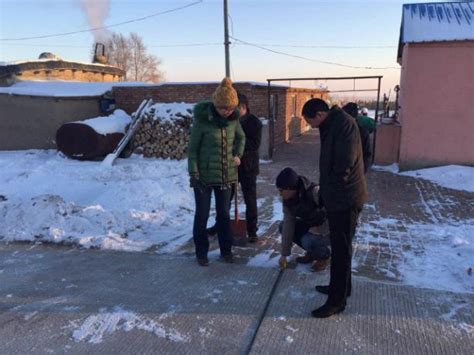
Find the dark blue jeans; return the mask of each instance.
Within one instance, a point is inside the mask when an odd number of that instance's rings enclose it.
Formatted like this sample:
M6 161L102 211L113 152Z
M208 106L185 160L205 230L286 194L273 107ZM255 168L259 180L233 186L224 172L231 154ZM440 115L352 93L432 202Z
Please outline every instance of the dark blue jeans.
M223 256L232 254L232 236L230 226L229 208L230 204L231 188L224 188L213 186L214 187L194 188L196 209L195 213L193 229L193 238L195 246L196 258L207 258L209 247L209 242L206 228L210 210L211 193L214 191L214 195L216 203L216 220L218 240L220 249L220 254Z
M329 248L330 242L328 235L315 235L309 232L310 226L302 220L297 219L295 223L295 229L294 233L293 242L299 246L308 253L316 260L324 260L330 257L330 252ZM279 229L280 233L282 233L283 227L283 222L280 222Z

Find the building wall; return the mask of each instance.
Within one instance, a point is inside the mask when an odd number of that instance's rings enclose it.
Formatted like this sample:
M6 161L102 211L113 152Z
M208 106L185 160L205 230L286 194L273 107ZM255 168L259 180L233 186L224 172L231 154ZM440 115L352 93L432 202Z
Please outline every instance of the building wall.
M57 70L29 70L16 74L16 78L20 80L38 80L42 79L49 80L69 80L85 82L113 82L120 81L124 78L121 76L107 73L95 72L86 70L64 69Z
M63 123L73 121L96 117L100 115L100 111L99 98L90 97L86 98L64 98L44 97L17 95L0 94L0 144L0 150L45 149L56 149L55 139L56 131Z
M82 63L57 60L41 60L39 61L31 61L14 64L0 65L0 86L10 86L17 80L70 80L86 82L106 82L123 81L125 72L118 67L93 63Z
M388 165L400 162L399 161L400 137L401 128L400 124L395 123L391 124L386 124L378 123L376 130L376 142L375 147L374 160L375 164L380 165ZM373 142L373 137L371 134L371 142Z
M217 82L210 84L169 84L156 86L140 87L113 87L113 93L117 107L122 109L129 113L133 113L144 98L150 97L156 102L161 102L165 103L174 102L182 102L193 103L210 99L217 86ZM275 145L287 142L292 138L306 131L308 128L304 120L300 117L302 106L312 95L319 98L322 94L317 90L277 87L272 87L271 94L276 96L276 111L274 132L275 136ZM267 87L262 85L253 85L249 83L234 83L234 87L240 92L244 94L248 97L251 110L252 113L259 117L268 117ZM291 100L290 95L296 95L297 100L296 117L291 116L290 108Z
M400 168L408 169L449 164L459 164L474 165L474 112L473 108L474 100L474 41L464 41L462 42L449 42L406 44L403 51L401 79L400 106L401 137L400 142Z

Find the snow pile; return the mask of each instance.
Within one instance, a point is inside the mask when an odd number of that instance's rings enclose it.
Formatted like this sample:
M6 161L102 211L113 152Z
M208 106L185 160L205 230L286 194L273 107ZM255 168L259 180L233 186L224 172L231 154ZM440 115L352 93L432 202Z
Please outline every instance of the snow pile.
M159 244L162 251L167 252L176 250L190 239L194 212L194 200L186 172L186 161L167 161L155 159L151 160L136 156L126 159L119 159L114 169L102 169L100 162L82 162L66 159L54 151L33 151L23 152L0 152L0 193L3 197L0 201L0 240L9 241L17 240L42 241L80 245L86 247L133 251L146 250Z
M399 174L406 176L411 176L416 178L420 178L431 181L439 185L452 189L469 191L470 192L474 192L474 167L454 165L447 165L449 166L444 166L404 172Z
M185 118L191 117L192 119L193 113L193 109L195 104L191 103L185 103L183 102L179 103L176 102L172 103L157 103L151 106L149 110L153 115L153 120L159 120L162 124L167 122L171 123L177 120L181 120Z
M131 122L131 117L124 111L120 109L116 109L111 115L107 116L101 116L94 118L89 119L82 121L76 121L71 123L78 123L85 124L89 126L94 129L98 133L104 135L112 133L125 133L126 128Z
M191 340L174 329L167 329L162 325L152 319L146 319L132 312L124 310L117 306L110 312L105 309L101 309L99 314L89 316L78 329L74 330L72 336L76 342L85 341L95 344L101 343L104 336L108 335L120 330L125 331L140 330L152 333L161 338L176 342L188 342Z

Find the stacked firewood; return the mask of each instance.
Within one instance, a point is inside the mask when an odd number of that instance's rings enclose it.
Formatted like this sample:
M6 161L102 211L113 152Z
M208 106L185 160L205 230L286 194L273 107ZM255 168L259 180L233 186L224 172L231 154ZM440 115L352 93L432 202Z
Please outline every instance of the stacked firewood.
M133 143L133 150L137 153L142 154L146 157L165 158L180 160L185 158L190 137L190 131L193 119L193 104L178 103L164 104L161 103L152 105L144 116L140 126L134 136Z

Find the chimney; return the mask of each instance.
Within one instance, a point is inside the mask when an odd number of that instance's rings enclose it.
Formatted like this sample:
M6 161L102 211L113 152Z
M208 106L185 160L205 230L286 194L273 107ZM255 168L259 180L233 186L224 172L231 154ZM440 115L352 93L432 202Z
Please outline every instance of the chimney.
M95 45L95 52L93 60L93 63L107 64L108 63L108 59L106 55L105 54L105 45L102 43L97 42Z

